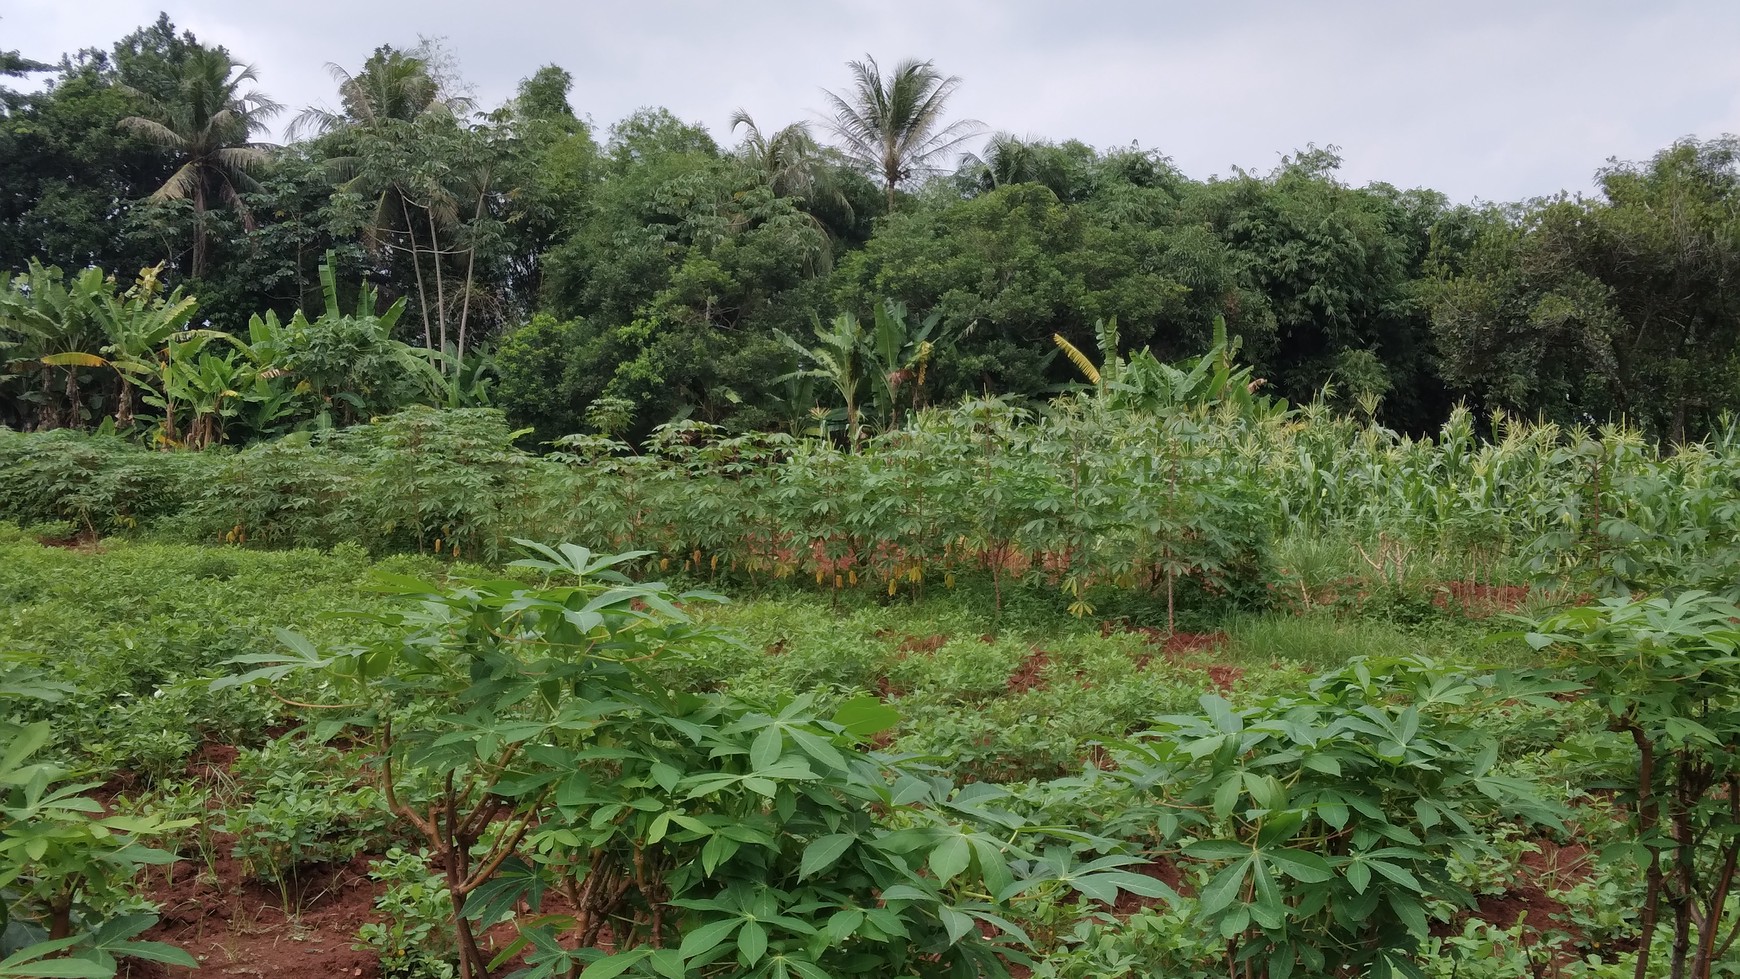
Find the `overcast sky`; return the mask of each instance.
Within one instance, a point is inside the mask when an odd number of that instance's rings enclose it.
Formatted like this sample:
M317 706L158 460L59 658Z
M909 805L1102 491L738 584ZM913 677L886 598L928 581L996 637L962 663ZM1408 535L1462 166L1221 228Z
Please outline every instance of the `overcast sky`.
M871 53L886 65L916 55L963 79L954 112L1018 134L1159 149L1193 177L1273 167L1280 155L1311 143L1340 146L1347 181L1433 187L1458 200L1516 200L1566 189L1586 193L1607 158L1644 159L1681 136L1740 133L1740 1L1514 0L1311 2L1281 0L1046 2L1035 0L756 0L535 3L518 0L162 0L0 0L0 46L46 62L82 46L105 46L166 8L175 22L258 67L262 91L294 108L334 100L326 62L356 68L378 43L413 44L420 35L445 38L481 103L495 105L541 64L557 63L574 74L573 105L603 128L641 106L659 105L707 126L725 143L730 113L743 106L766 128L811 115L822 106L821 89L845 85L845 61Z

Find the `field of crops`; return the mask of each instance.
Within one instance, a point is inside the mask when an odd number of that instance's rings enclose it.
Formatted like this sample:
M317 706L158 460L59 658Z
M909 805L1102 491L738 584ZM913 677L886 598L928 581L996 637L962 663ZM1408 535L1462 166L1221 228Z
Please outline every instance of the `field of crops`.
M492 412L419 410L333 433L202 454L160 453L96 433L0 434L0 883L9 915L3 975L509 976L1023 976L1709 976L1733 974L1740 794L1735 525L1738 435L1662 454L1626 431L1580 432L1458 415L1436 439L1418 441L1327 414L1282 411L1210 371L1154 374L1032 418L998 401L928 412L858 447L673 425L639 453L591 436L530 456Z
M429 5L335 23L242 3L178 26L166 12L131 30L118 8L0 4L0 665L0 979L1740 979L1740 289L1740 136L1662 138L1737 112L1716 4L1608 4L1574 28L1515 3L1431 23L1405 3L1339 31L1305 3L1251 17L1140 4L1058 28L1004 4L932 2L851 36L931 45L815 70L848 32L772 5ZM1478 48L1529 50L1529 72L1408 90L1410 126L1344 91L1480 63ZM1251 51L1234 82L1171 91L1204 52Z

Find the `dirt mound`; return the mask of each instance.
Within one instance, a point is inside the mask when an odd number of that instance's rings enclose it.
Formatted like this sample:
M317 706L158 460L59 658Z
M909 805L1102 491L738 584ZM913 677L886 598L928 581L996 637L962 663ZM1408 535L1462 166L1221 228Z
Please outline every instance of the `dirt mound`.
M1526 932L1537 937L1551 931L1569 935L1570 943L1560 955L1566 959L1552 964L1561 968L1573 961L1572 950L1587 944L1587 938L1578 929L1564 920L1565 906L1548 892L1548 888L1562 889L1587 879L1593 871L1593 855L1581 844L1559 845L1550 841L1537 841L1538 852L1526 853L1521 859L1522 872L1514 879L1503 882L1507 889L1500 893L1479 895L1475 909L1458 915L1449 923L1435 925L1431 932L1436 936L1459 934L1468 920L1477 919L1497 928L1510 928L1521 922Z
M189 777L200 779L208 779L223 775L227 775L239 755L239 749L232 745L215 742L203 743L190 757L187 764L186 773Z
M1123 869L1156 879L1182 894L1188 894L1191 890L1185 886L1184 874L1168 857L1158 857L1145 864L1129 866ZM1124 919L1142 909L1167 906L1167 899L1143 897L1123 890L1112 908L1112 913Z
M1478 619L1517 611L1527 602L1532 590L1526 586L1509 585L1497 586L1464 581L1448 581L1440 584L1433 599L1434 605L1442 610L1459 612L1466 617Z
M360 856L346 864L305 869L291 895L293 908L287 913L277 887L247 877L241 862L222 855L209 867L185 860L171 868L153 867L140 879L142 894L160 905L161 920L144 938L170 943L188 951L201 965L194 971L123 959L120 976L141 979L166 979L185 976L247 976L277 979L371 979L380 973L376 954L353 948L358 927L374 919L373 904L380 887L368 878L368 857Z
M1212 664L1205 667L1210 680L1217 689L1223 693L1231 691L1235 684L1245 676L1245 670L1239 667L1221 664Z
M914 654L930 655L934 653L947 643L949 637L939 634L934 634L926 637L905 636L897 647L897 653L901 655Z
M1202 672L1215 690L1224 693L1229 691L1246 675L1243 667L1215 661L1215 657L1229 642L1225 632L1209 632L1167 631L1153 627L1125 625L1125 631L1142 634L1155 652L1137 655L1134 664L1137 670L1145 669L1157 657L1174 666Z
M1020 694L1035 690L1041 690L1049 687L1049 680L1043 675L1051 660L1050 654L1046 651L1035 648L1011 674L1007 682L1007 689L1010 694Z

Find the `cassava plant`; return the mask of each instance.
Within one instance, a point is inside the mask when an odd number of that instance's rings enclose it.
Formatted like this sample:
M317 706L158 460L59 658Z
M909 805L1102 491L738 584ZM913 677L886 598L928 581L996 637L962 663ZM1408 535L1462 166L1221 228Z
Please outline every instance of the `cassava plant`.
M192 824L192 820L168 821L152 816L103 815L100 804L86 795L96 785L68 782L65 769L33 759L50 741L51 729L47 722L36 722L0 734L0 976L104 979L116 973L118 957L131 957L195 969L196 961L184 951L161 943L134 940L157 920L154 914L128 913L121 907L131 895L129 885L141 866L173 862L176 856L143 843L154 835ZM16 947L8 941L16 936L24 939Z
M1637 979L1666 974L1676 979L1707 979L1718 972L1740 934L1740 918L1732 907L1740 856L1740 607L1704 592L1690 591L1672 597L1616 598L1557 614L1524 636L1534 648L1558 650L1576 688L1601 706L1612 729L1627 736L1636 749L1636 766L1630 783L1617 785L1634 836L1604 849L1603 858L1633 861L1645 868L1645 898L1641 913ZM1655 959L1651 942L1664 924L1671 934L1667 963Z
M1314 681L1303 696L1269 698L1242 710L1215 694L1202 697L1202 714L1159 718L1153 728L1116 749L1116 776L1153 800L1118 817L1122 832L1146 832L1200 878L1195 915L1201 928L1225 942L1224 974L1242 979L1286 979L1291 976L1420 978L1415 955L1429 937L1429 917L1436 901L1471 908L1474 898L1449 874L1452 857L1470 857L1491 845L1477 824L1498 816L1556 825L1556 813L1527 783L1495 772L1498 745L1472 720L1474 708L1500 698L1491 680L1462 676L1425 660L1361 661Z
M656 678L655 668L706 654L720 639L692 625L678 603L712 598L629 581L614 569L645 554L598 555L574 545L552 548L521 542L537 554L514 565L538 581L460 579L444 587L394 579L408 606L383 617L389 639L325 651L287 633L288 654L242 657L255 670L217 684L265 682L304 672L330 686L339 720L371 745L384 805L423 835L449 895L461 977L485 979L518 957L532 976L786 977L1009 974L999 949L1018 961L1026 937L1011 919L1011 903L1052 885L1111 901L1120 889L1160 895L1164 885L1124 869L1130 858L1111 854L1081 863L1070 854L1103 841L1031 826L994 808L995 791L899 772L861 743L897 718L874 698L852 700L825 714L807 696L766 709L720 696L671 690ZM523 904L534 914L517 922L518 941L496 950L484 935ZM543 913L545 899L556 894L564 910Z

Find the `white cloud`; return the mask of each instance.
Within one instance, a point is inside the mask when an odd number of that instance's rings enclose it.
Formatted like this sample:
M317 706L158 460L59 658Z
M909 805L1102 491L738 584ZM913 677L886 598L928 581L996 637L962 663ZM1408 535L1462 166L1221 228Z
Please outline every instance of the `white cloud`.
M637 4L374 0L230 3L188 0L168 11L176 22L259 67L263 89L293 108L332 98L327 61L354 67L379 43L412 44L419 35L446 37L484 104L498 103L542 63L559 63L575 76L574 104L604 126L644 105L664 105L683 118L705 122L723 142L729 114L741 105L766 124L782 124L822 106L820 89L845 83L844 61L873 52L887 64L907 55L929 57L966 80L955 107L997 129L1106 146L1136 142L1163 150L1192 176L1226 173L1234 164L1263 170L1306 142L1342 146L1349 180L1435 187L1456 199L1506 200L1591 187L1591 173L1608 158L1643 159L1678 137L1740 131L1740 6L1715 0L1649 4L1552 0L1527 4L1251 0L1218 4L948 0L795 4L785 0L648 0ZM106 45L157 14L157 2L13 0L0 23L6 46L47 61L78 47Z

